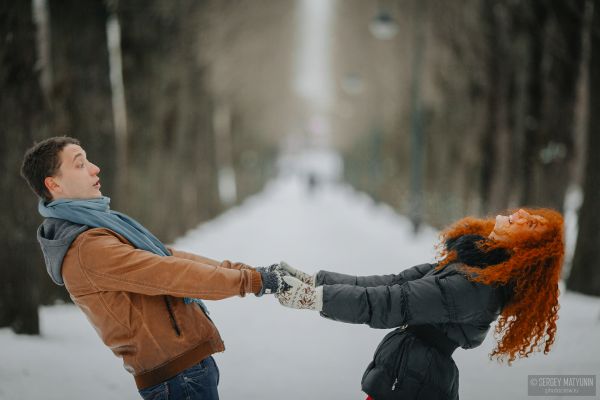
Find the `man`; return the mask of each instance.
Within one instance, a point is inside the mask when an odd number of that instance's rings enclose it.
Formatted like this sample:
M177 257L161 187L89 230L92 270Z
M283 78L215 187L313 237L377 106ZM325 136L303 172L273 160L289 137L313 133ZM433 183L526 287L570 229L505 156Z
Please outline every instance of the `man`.
M100 168L89 161L78 140L70 137L53 137L36 144L25 153L20 173L40 199L39 211L45 218L37 233L49 275L55 283L66 286L72 300L86 315L105 344L118 356L123 358L125 369L134 375L137 387L143 399L161 398L160 393L169 393L169 399L218 399L217 387L220 374L211 354L224 351L224 345L200 298L214 300L250 293L260 296L265 293L279 293L287 286L281 278L280 270L272 267L255 269L242 263L219 262L197 255L166 247L142 225L126 215L110 210L108 197L102 196L99 176Z

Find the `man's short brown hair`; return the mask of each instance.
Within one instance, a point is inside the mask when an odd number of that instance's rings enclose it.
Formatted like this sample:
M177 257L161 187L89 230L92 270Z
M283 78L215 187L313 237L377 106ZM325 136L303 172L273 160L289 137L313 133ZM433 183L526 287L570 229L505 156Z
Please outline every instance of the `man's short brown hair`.
M60 154L64 147L70 144L80 145L80 142L75 138L64 136L52 137L35 144L25 152L20 172L22 176L36 195L46 201L52 200L52 196L44 184L45 178L56 175L61 165Z

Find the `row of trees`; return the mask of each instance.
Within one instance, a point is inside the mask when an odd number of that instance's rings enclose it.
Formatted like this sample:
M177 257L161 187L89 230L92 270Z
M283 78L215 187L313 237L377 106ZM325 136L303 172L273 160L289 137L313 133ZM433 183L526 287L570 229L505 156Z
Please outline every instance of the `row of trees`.
M111 208L133 215L167 244L189 229L258 191L272 174L278 140L288 108L286 101L290 70L293 7L287 2L262 0L244 4L231 0L182 1L138 0L35 0L31 1L2 1L0 7L0 141L0 185L8 200L0 211L1 239L7 246L0 256L3 278L0 282L0 326L10 326L18 333L38 333L37 306L60 299L68 301L68 293L48 280L34 233L40 222L35 197L18 174L24 150L43 138L60 135L77 137L93 162L100 166L104 194L111 197ZM272 68L265 68L268 62L275 62Z
M599 133L594 109L600 95L597 60L600 56L600 2L591 0L566 0L562 1L468 0L454 1L416 0L377 3L373 2L348 1L338 4L336 74L340 80L337 96L343 107L335 116L337 129L353 140L338 140L344 153L346 178L354 185L411 216L417 226L423 219L439 228L467 214L484 215L523 205L552 207L564 212L566 195L575 188L583 189L584 197L579 216L579 235L568 288L600 296L600 270L596 263L600 216L594 209L599 191L600 167L597 163ZM396 22L397 34L390 40L378 39L368 31L368 18L386 11Z
M34 197L18 174L23 152L37 140L63 134L80 138L90 158L102 168L103 193L111 197L113 208L131 214L167 242L260 189L273 171L272 164L281 136L290 133L302 136L316 108L331 123L333 143L344 155L346 179L358 188L410 215L416 226L424 221L439 227L467 214L481 215L520 205L549 206L563 211L566 192L577 186L583 191L578 240L567 287L600 296L600 274L596 265L599 217L594 208L600 194L598 117L594 113L600 92L598 77L600 53L600 4L598 0L531 1L505 0L420 0L335 2L330 38L335 92L325 111L292 93L297 1L263 0L144 1L138 0L0 1L0 184L9 202L0 210L1 238L8 245L0 257L4 278L0 282L0 326L12 326L16 332L38 332L37 306L69 297L47 279L34 234L39 221ZM388 26L388 33L373 35L368 28L374 15ZM391 31L386 13L395 19Z

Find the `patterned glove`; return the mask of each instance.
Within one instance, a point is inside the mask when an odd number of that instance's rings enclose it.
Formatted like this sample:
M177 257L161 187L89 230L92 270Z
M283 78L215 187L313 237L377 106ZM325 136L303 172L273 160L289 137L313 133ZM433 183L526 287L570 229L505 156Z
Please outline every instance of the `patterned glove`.
M276 297L283 306L298 309L307 309L319 311L322 311L323 305L323 286L316 287L306 284L292 276L283 276L283 280L290 286L290 288L280 293L276 294Z
M306 273L296 269L292 267L284 261L279 262L279 267L288 274L298 279L302 282L310 286L315 287L316 278L316 274L314 275L310 275Z
M268 267L260 267L256 269L261 275L262 283L262 287L259 293L255 294L258 298L264 294L269 294L273 293L277 294L289 289L291 287L282 279L285 273L281 269L278 264L274 264Z

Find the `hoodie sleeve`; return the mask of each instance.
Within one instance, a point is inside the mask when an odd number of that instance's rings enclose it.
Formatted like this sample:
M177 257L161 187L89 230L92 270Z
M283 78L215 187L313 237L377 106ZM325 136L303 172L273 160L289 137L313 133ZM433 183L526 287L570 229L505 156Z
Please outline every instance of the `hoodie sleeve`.
M126 291L149 295L169 295L177 297L188 297L217 300L238 295L243 296L247 293L258 293L262 285L260 273L251 269L230 267L233 263L225 260L221 263L198 256L189 258L177 256L160 256L148 251L137 249L107 229L94 229L85 233L78 244L78 254L80 267L94 289L101 291Z

